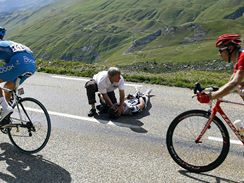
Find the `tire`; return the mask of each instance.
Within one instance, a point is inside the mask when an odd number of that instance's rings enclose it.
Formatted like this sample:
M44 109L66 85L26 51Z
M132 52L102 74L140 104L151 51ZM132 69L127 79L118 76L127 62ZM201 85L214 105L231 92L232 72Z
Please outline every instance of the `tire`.
M212 170L219 166L225 159L229 151L230 141L228 132L226 128L220 119L216 117L214 118L210 128L207 130L201 139L201 143L196 143L195 140L197 136L199 136L204 126L208 120L211 113L206 111L200 110L191 110L181 114L174 119L170 125L167 132L166 140L167 148L171 156L175 162L183 168L189 171L198 173Z
M30 154L36 153L43 149L46 145L49 139L51 132L51 126L50 117L45 107L37 100L33 98L22 98L14 108L14 111L10 118L12 125L20 124L21 122L20 117L17 106L19 106L21 116L22 116L24 127L19 126L19 130L18 131L16 127L13 127L7 131L11 142L15 146L21 151L25 153ZM32 126L30 122L31 121L34 127L33 129L32 127L31 133L29 132L27 127L26 125Z

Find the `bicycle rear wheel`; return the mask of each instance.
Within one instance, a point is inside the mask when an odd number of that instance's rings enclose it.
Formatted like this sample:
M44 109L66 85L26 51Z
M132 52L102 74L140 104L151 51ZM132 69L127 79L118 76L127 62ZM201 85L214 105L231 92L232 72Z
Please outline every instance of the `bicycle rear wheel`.
M182 113L173 120L168 129L166 139L167 147L170 154L174 161L183 168L196 173L209 171L214 169L220 165L225 159L229 151L230 142L229 141L229 136L228 132L226 128L219 118L215 117L210 128L206 132L201 139L201 143L196 143L195 140L200 134L205 125L209 119L210 113L206 111L200 110L193 110Z
M11 141L20 151L30 154L35 153L43 149L47 143L49 139L51 131L51 124L49 115L45 107L37 100L33 98L22 98L14 108L14 112L11 116L11 122L13 126L18 124L19 128L13 127L8 130L8 134Z

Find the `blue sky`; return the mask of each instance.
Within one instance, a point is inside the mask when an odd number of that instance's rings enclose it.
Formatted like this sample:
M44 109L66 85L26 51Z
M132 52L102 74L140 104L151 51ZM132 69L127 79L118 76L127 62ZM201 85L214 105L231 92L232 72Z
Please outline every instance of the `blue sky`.
M28 9L37 8L50 3L51 2L55 1L53 0L0 0L0 13L12 11L19 10L24 10Z

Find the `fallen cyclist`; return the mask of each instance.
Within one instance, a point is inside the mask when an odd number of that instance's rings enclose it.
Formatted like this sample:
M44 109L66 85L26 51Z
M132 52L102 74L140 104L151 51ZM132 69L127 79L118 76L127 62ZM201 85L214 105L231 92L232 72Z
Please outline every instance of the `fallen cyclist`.
M145 93L137 92L134 94L133 95L129 94L125 99L123 105L123 109L122 113L119 113L118 110L118 104L114 104L113 108L108 108L105 103L101 95L99 95L101 105L96 107L101 111L104 112L108 112L110 118L117 118L121 116L122 115L133 115L142 112L147 106L149 98L149 94L150 94L152 90L150 89L148 89Z

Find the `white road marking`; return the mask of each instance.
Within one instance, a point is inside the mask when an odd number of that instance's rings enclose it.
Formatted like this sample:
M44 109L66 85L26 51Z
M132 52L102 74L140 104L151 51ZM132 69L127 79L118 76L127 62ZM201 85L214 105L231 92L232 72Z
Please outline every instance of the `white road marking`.
M221 142L223 142L223 139L217 137L213 137L209 136L208 139L211 140ZM238 140L234 140L230 139L230 143L239 145L243 145L243 143L242 142Z
M85 82L89 80L89 79L82 78L70 77L60 76L56 75L52 75L53 78L62 79L68 80L79 81L85 81ZM127 83L124 85L129 86L138 87L138 88L143 86L141 85Z
M60 76L52 75L51 77L59 79L71 80L78 81L88 81L89 79L78 78L72 77L68 77Z
M48 111L49 115L57 116L62 117L64 117L74 119L85 121L89 121L92 122L105 124L115 126L125 127L130 128L141 129L141 127L139 126L134 125L130 124L121 123L117 122L112 122L110 119L109 121L105 120L100 120L90 117L85 117L74 115L62 113L52 111ZM26 110L40 113L43 113L43 111L39 109L29 108L30 107L25 107Z

